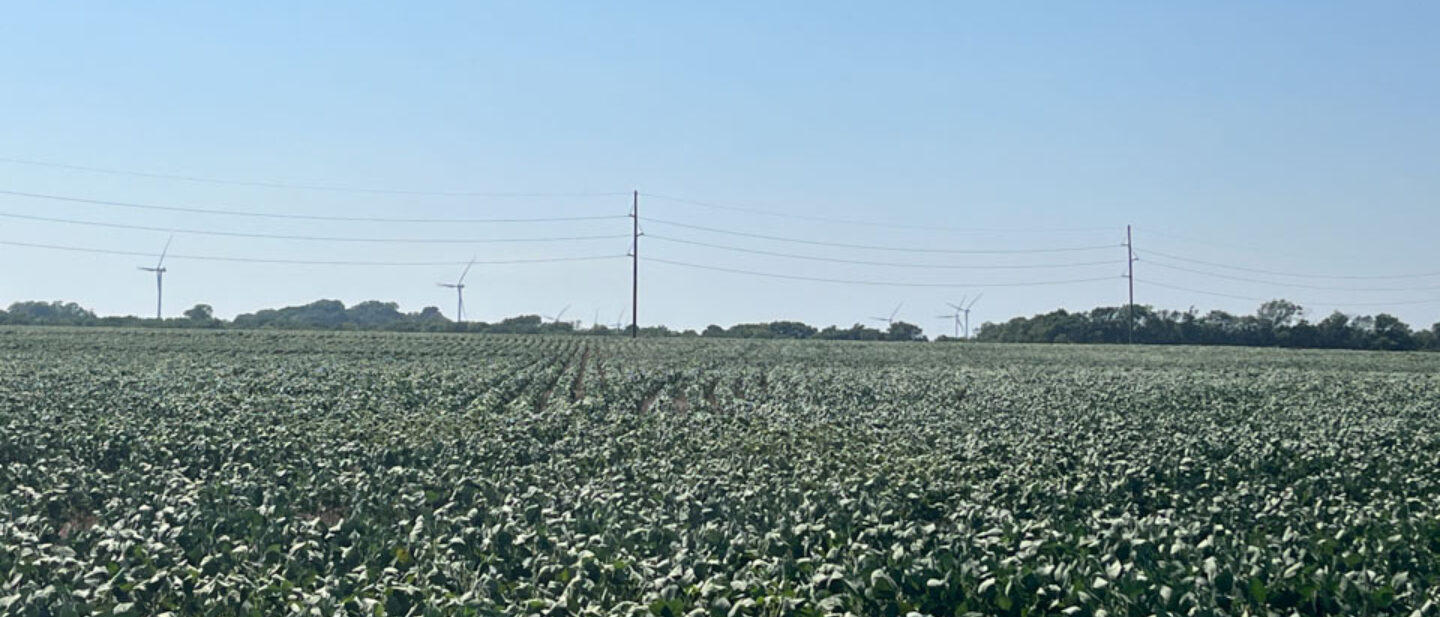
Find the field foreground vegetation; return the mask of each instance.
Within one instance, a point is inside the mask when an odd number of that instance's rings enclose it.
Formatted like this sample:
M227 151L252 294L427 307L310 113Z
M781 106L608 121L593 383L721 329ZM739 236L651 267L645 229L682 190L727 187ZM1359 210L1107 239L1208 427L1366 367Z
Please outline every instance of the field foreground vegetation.
M410 334L0 329L0 614L11 615L890 615L1436 615L1440 594L1440 356L1202 348L1116 348L466 336Z

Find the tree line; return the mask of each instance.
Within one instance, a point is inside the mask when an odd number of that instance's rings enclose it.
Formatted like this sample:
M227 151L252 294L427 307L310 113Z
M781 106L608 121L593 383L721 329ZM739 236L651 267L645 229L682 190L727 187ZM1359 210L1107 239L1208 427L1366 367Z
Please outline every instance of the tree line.
M25 325L137 327L232 329L358 330L516 334L562 334L607 335L629 334L629 327L615 328L598 324L586 327L577 322L548 321L537 315L520 315L492 323L476 321L456 322L444 316L437 307L429 306L412 313L401 312L395 302L366 301L349 307L339 300L319 300L308 304L241 314L228 321L214 317L212 306L200 304L186 310L180 318L155 319L132 316L98 316L91 310L72 302L16 302L0 313L0 324ZM883 331L858 324L848 328L830 326L822 329L797 321L777 321L768 323L739 324L726 328L713 324L700 332L692 330L672 330L662 325L642 327L639 334L643 336L689 336L693 337L891 341L927 341L920 326L897 320Z
M1303 307L1283 299L1263 303L1254 315L1235 315L1225 312L1170 311L1137 304L1132 314L1126 307L1099 307L1086 312L1057 311L981 325L974 340L1007 343L1068 343L1119 344L1132 340L1138 344L1175 344L1385 350L1440 350L1440 322L1426 330L1415 330L1393 315L1354 316L1336 312L1313 324L1305 319ZM366 301L349 307L337 300L319 300L308 304L246 313L227 321L216 317L210 305L198 304L178 318L156 319L131 316L101 316L73 302L17 302L0 312L0 325L39 325L230 329L361 330L514 334L558 334L608 336L629 334L629 328L612 328L598 324L586 328L576 322L548 321L537 315L514 316L494 323L452 321L432 306L410 313L400 311L397 302ZM883 330L860 325L818 328L795 320L721 326L713 324L702 330L672 330L662 325L640 328L640 336L680 336L714 338L920 342L928 340L919 326L896 320ZM936 341L947 342L959 340L941 336Z
M1337 311L1316 322L1307 321L1303 306L1278 298L1264 303L1251 315L1236 315L1223 311L1211 312L1158 310L1149 306L1135 305L1132 317L1126 307L1099 307L1087 312L1069 312L1062 309L1028 318L1018 317L1002 323L986 323L977 331L976 340L990 342L1057 343L1124 343L1132 339L1136 344L1173 344L1376 350L1440 350L1440 322L1425 330L1415 330L1392 314L1348 315Z
M319 300L308 304L241 314L228 321L215 317L211 305L199 304L183 312L183 317L159 319L130 316L98 316L92 311L72 302L16 302L0 313L0 324L23 325L139 327L223 329L342 330L379 330L413 332L480 332L518 334L560 334L577 332L575 324L567 322L547 322L537 315L521 315L495 323L473 322L456 322L442 315L437 307L430 306L413 313L402 312L395 302L366 301L348 307L339 300Z

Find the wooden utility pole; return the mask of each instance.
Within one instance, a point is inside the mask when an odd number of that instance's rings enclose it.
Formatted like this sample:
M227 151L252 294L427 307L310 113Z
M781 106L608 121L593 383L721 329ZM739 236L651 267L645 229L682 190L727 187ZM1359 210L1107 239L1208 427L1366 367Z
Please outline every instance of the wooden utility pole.
M638 240L639 236L638 189L632 193L632 248L631 252L632 262L632 315L631 334L632 338L638 338Z
M1127 274L1129 293L1127 308L1127 330L1128 344L1133 344L1134 340L1133 334L1134 324L1134 276L1133 265L1134 261L1133 250L1133 243L1131 230L1131 226L1127 224L1126 233L1127 263Z

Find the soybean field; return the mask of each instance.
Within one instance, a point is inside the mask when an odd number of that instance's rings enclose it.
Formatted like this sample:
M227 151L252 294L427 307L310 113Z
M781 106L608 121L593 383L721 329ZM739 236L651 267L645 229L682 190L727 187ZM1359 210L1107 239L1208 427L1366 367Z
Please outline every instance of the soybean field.
M107 615L625 615L646 616L833 615L1440 615L1440 355L1252 349L798 342L580 337L15 328L0 330L0 615Z

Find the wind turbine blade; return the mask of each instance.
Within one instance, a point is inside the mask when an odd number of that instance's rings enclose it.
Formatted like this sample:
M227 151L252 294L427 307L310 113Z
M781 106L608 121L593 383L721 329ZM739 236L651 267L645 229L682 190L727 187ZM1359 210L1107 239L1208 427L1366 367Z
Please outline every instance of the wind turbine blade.
M890 315L889 319L886 321L893 321L899 310L903 307L903 303L897 305Z
M970 302L970 304L965 308L969 309L967 308L973 307L976 302L978 302L981 297L983 297L983 293L978 295Z
M168 237L161 254L157 263L156 270L163 266L163 262L165 258L168 253L168 248L173 240L173 235Z
M559 322L561 318L567 312L571 305L568 305L559 312L554 319L554 321Z
M946 305L950 307L957 310L963 310L963 307L955 304L953 303L948 303L947 301ZM963 300L962 298L962 302L963 304Z
M473 257L472 258L463 271L457 282L457 283L463 283L464 280L473 266L477 258Z

